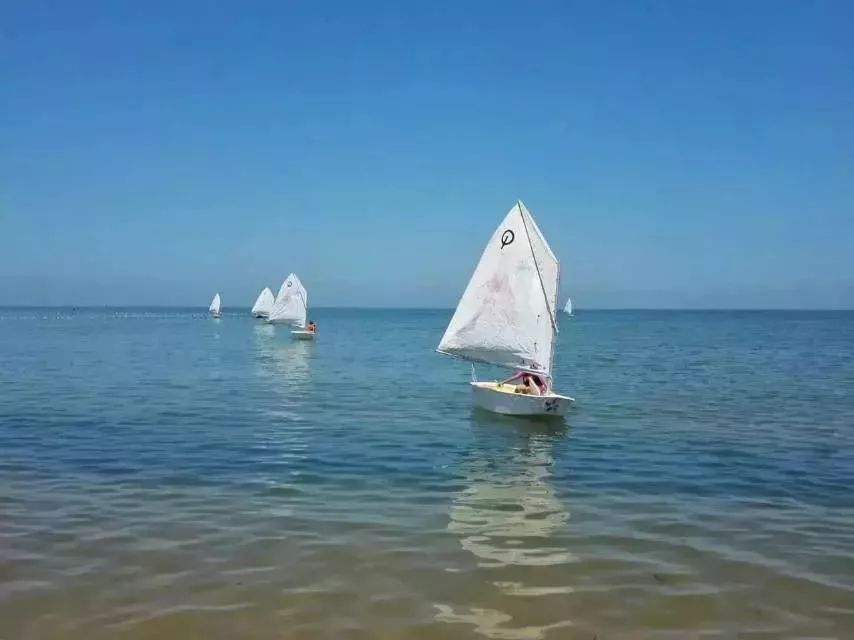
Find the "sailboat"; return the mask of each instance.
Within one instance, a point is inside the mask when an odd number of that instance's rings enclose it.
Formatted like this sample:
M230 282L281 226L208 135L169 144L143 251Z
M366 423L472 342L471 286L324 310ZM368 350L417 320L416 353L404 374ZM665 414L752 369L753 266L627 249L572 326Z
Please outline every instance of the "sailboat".
M437 349L440 353L457 357L473 362L480 362L530 373L547 381L546 390L539 395L517 393L517 386L494 381L481 382L474 379L474 367L471 385L475 406L500 414L539 416L563 416L574 401L571 397L553 393L551 382L556 332L556 309L559 273L559 263L525 205L519 200L508 213L493 234L486 247Z
M297 339L314 339L314 332L305 330L307 311L307 292L297 276L292 273L284 281L272 309L266 321L273 324L286 324L296 328L292 333L293 337Z
M269 315L274 305L275 301L272 291L268 288L264 288L260 293L251 311L252 315L257 318L267 318Z
M566 302L564 308L565 313L571 316L573 315L571 298L568 297Z
M221 318L221 306L222 306L220 294L217 292L211 302L209 308L209 312L212 317L217 318Z

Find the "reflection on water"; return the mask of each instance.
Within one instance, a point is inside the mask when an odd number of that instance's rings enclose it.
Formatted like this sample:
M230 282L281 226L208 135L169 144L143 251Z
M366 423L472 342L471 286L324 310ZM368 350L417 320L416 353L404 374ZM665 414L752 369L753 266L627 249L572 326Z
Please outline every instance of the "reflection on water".
M311 392L311 369L312 343L308 342L291 340L289 335L283 336L274 326L264 323L255 326L255 340L258 357L258 375L270 383L270 389L278 398L276 408L268 412L268 418L285 420L291 422L301 422L305 419L300 409L304 402L306 395Z
M258 450L263 451L267 461L274 465L284 465L289 469L287 474L261 474L259 480L272 489L280 490L292 488L294 479L301 474L295 469L307 456L308 446L305 420L301 414L300 408L310 387L310 352L306 343L292 341L288 335L283 343L281 333L277 334L275 327L265 322L259 322L254 327L255 342L258 355L258 376L269 383L269 388L275 398L275 403L263 410L263 420L272 428L256 432ZM276 507L278 515L291 513L288 507Z
M290 390L298 389L310 382L310 363L312 343L307 341L299 341L291 340L289 336L282 337L276 333L274 325L265 324L255 326L256 345L260 356L261 375L275 378L279 381L288 383Z
M275 336L275 331L273 325L266 322L258 321L254 326L254 331L256 338L262 339L267 338L271 338Z
M450 509L448 531L459 537L462 548L473 555L486 580L503 595L528 599L538 597L559 597L571 592L571 588L561 582L567 565L575 558L561 542L560 532L571 517L551 486L552 446L555 439L565 437L566 428L472 412L472 426L476 437L491 441L495 439L495 430L506 430L513 443L500 442L496 450L479 452L465 467L466 486L454 499ZM510 626L515 616L505 611L475 607L459 612L446 605L437 605L439 621L473 624L477 632L489 638L544 638L547 630L572 624L566 619L543 624Z
M463 548L477 556L482 567L499 567L509 565L541 566L569 562L572 557L565 549L548 545L549 536L567 522L569 514L560 503L548 482L551 462L550 443L534 439L528 451L521 452L506 466L497 469L489 460L473 460L468 471L468 487L457 496L450 511L449 531L460 535Z

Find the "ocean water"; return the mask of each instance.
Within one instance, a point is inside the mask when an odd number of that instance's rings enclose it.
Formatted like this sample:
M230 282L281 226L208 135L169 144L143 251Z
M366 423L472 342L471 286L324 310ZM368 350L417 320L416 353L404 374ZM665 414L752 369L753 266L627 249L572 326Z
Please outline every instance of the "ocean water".
M199 310L64 310L0 309L0 638L278 638L512 639L567 638L854 638L854 312L580 312L561 321L555 386L578 400L565 423L503 418L470 409L468 365L434 353L450 311L314 310L320 331L317 343L291 342L286 330L265 325L231 309L217 322Z

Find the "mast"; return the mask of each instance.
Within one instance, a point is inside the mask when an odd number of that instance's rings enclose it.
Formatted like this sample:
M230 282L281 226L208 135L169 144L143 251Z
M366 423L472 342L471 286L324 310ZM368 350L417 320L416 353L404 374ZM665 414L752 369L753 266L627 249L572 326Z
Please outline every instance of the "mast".
M541 291L546 302L546 306L549 312L552 335L550 346L549 360L547 369L550 378L551 375L554 357L555 343L555 337L558 332L556 321L556 311L552 306L545 288L542 278L542 274L533 246L521 202L517 200L517 207L525 230L529 248L537 273L539 282L541 286ZM556 291L559 291L560 275L559 263L558 261Z

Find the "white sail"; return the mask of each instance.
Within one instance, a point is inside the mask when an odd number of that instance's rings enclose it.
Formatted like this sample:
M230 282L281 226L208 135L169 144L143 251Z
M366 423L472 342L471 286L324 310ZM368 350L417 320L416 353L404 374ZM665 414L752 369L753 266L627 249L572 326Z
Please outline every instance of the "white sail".
M273 307L275 302L272 291L268 288L264 288L261 292L252 308L251 313L256 317L268 317Z
M274 300L274 304L281 300L284 296L288 293L289 289L288 283L289 279L293 277L293 273L283 280L283 281Z
M522 369L550 373L553 357L553 344L556 331L555 316L559 274L559 263L524 204L518 202L508 213L490 239L437 349L440 353L515 369Z
M571 298L567 298L566 304L565 305L564 310L568 315L572 315L572 303Z
M209 307L209 312L213 314L219 314L221 311L221 297L219 293L216 293Z
M291 274L285 280L268 317L268 322L287 324L301 328L305 328L307 311L307 293L299 279L295 274Z

